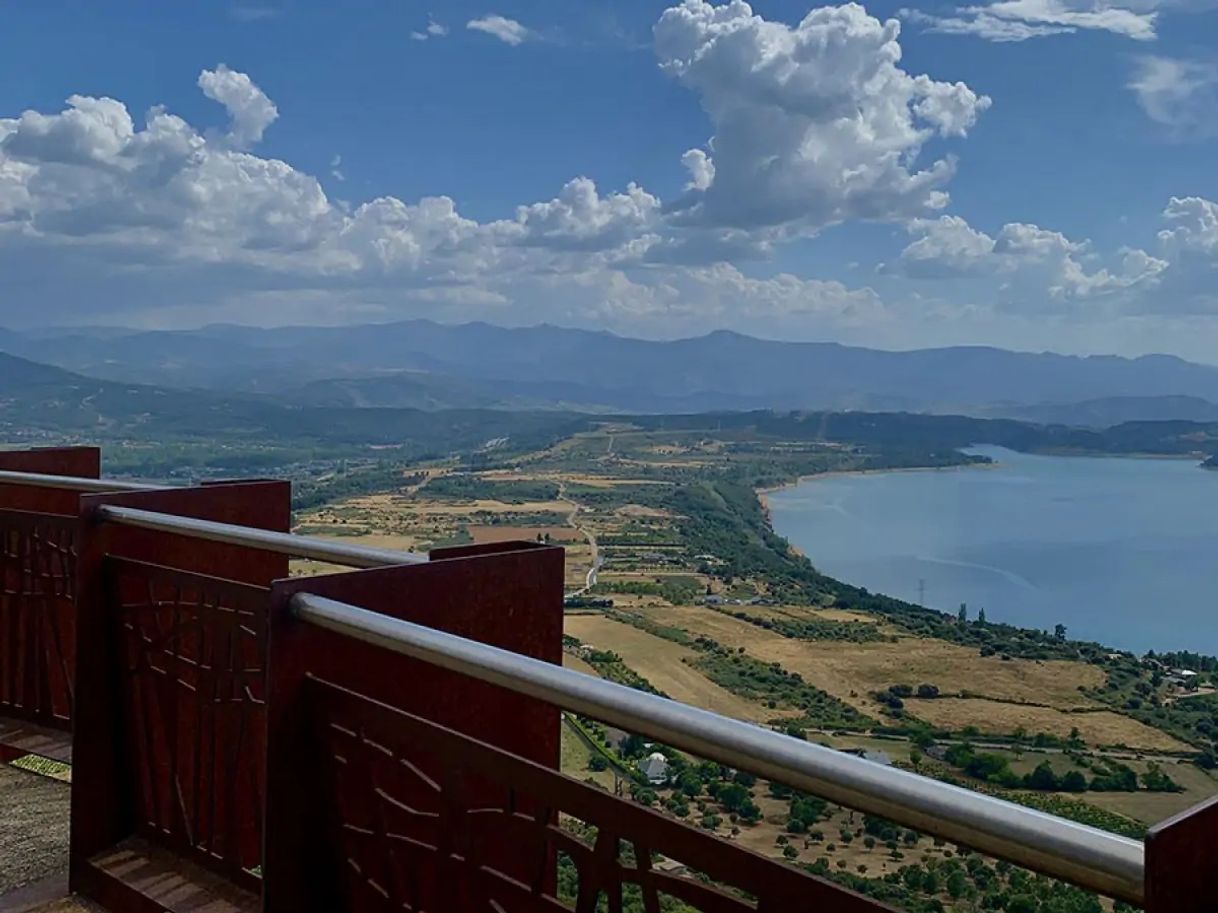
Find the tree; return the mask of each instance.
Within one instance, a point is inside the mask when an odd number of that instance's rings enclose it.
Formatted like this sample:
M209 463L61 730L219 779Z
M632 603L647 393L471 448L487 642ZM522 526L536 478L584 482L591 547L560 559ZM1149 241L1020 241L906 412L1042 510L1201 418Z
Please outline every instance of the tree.
M960 605L957 615L958 621L962 624L967 623L967 604L962 602Z
M608 763L602 755L598 754L594 754L590 756L587 766L589 770L596 772L607 770Z
M1053 770L1048 761L1042 761L1033 771L1025 777L1024 785L1031 789L1046 791L1057 791L1061 785L1059 779Z
M977 620L978 625L985 625L987 621L986 613L984 608L978 610Z
M1063 624L1059 623L1055 626L1054 633L1055 638L1059 641L1064 641L1066 638L1067 627Z
M1079 771L1075 770L1071 770L1062 777L1060 784L1060 788L1065 791L1072 792L1082 792L1086 790L1087 786L1086 777Z
M946 885L946 889L949 895L954 899L959 899L965 892L967 885L967 881L965 876L962 871L956 870L947 878Z

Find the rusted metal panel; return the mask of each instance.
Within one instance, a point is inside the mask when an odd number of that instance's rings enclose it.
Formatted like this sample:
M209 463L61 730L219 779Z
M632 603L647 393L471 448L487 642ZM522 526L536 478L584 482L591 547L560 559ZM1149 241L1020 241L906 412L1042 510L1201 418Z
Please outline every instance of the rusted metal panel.
M1214 797L1152 827L1146 836L1146 866L1145 913L1211 913L1218 908L1218 797Z
M75 518L0 509L0 715L70 731L76 645L74 610L77 522Z
M316 780L305 757L317 757L308 701L303 689L308 674L320 675L450 728L468 733L550 769L557 769L559 754L559 714L555 707L298 622L290 616L288 602L296 592L309 592L560 664L564 550L554 547L532 548L509 544L464 557L442 557L424 564L278 582L273 590L269 665L267 839L264 866L264 898L267 911L329 910L327 903L340 895L333 868L323 868L339 852L337 827L319 828L310 808ZM504 870L521 874L537 864L536 857L507 842L495 850ZM444 877L438 869L425 877Z
M267 588L274 579L287 575L287 557L241 547L101 523L95 513L101 505L114 504L286 532L290 523L290 487L287 482L232 482L186 489L91 495L81 497L77 613L79 642L90 646L77 654L77 692L89 698L76 703L70 863L73 887L85 891L101 877L87 860L138 833L201 858L222 849L210 863L224 872L236 872L256 856L260 788L248 785L260 776L263 752L257 738L238 747L231 739L250 733L248 718L263 712L249 699L265 650L262 634L237 638L232 656L224 651L220 669L198 670L199 681L206 686L251 688L234 696L240 708L190 710L191 690L170 679L168 668L184 666L183 655L215 655L213 638L235 633L227 601L250 587ZM176 779L218 771L230 779L208 787L221 807L196 821L204 806L176 799L170 787L170 818L163 817L165 788ZM207 749L207 735L194 730L198 722L219 727L212 743L240 753L230 770L226 759L186 765L182 752ZM204 641L155 635L174 619L193 618ZM145 579L141 592L135 561L165 569L143 575L156 578L150 593ZM166 740L151 746L134 741L132 735L147 736L148 721ZM184 574L195 590L179 589L162 575ZM106 564L123 558L126 575L106 574ZM234 811L237 795L249 808ZM140 793L152 782L159 791Z
M101 451L96 447L64 447L60 448L40 448L18 451L0 451L0 470L96 479L100 477ZM76 516L79 493L73 491L6 484L0 484L0 509L11 509Z
M338 830L340 851L328 864L341 872L337 912L394 909L439 910L547 910L594 913L602 901L619 910L632 892L645 910L658 911L665 899L678 900L696 910L730 913L823 911L869 913L890 909L857 894L487 744L329 683L311 678L308 685L321 756L313 766L318 782L314 803L322 820ZM500 864L502 846L510 846L533 863L525 870L505 871ZM547 874L560 855L567 896L561 898Z
M122 736L125 740L127 789L134 800L136 829L151 841L171 848L249 889L259 889L259 881L250 873L261 864L263 781L265 754L265 682L267 589L120 559L107 559L105 570L112 623L118 626L122 649Z

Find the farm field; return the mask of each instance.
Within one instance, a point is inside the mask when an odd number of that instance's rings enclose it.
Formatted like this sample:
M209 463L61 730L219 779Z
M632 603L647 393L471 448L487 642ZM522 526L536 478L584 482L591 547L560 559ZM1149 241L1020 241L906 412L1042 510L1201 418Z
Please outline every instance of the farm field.
M671 698L741 720L762 723L783 716L782 712L767 708L762 704L746 700L717 685L684 662L696 655L693 650L600 615L567 615L564 632L578 638L586 645L615 652L624 657L629 667Z
M698 606L667 606L641 610L659 623L677 626L691 633L707 636L731 648L743 648L750 655L801 674L806 681L865 712L878 713L879 706L870 693L902 682L915 687L925 682L937 686L942 694L966 692L1004 701L1034 702L1065 710L1100 706L1079 692L1079 687L1096 687L1104 681L1102 671L1082 663L1054 661L1005 660L979 656L976 650L938 640L905 636L897 640L860 643L796 640L730 616Z
M1079 735L1087 744L1098 746L1125 746L1150 751L1186 751L1188 746L1169 735L1109 709L1070 713L1053 708L1008 704L997 701L978 699L941 698L933 700L912 698L905 703L911 714L935 726L956 730L971 726L983 732L1008 733L1021 726L1028 732L1044 732L1063 739L1076 727Z
M1122 711L1128 694L1109 700L1110 672L1102 659L1053 645L1021 653L1019 643L982 650L976 628L960 628L954 618L937 628L900 611L874 611L873 605L825 585L780 544L764 538L765 516L749 484L736 488L716 483L716 473L743 479L789 477L859 462L851 450L806 443L771 450L751 439L693 431L654 432L617 426L563 440L482 471L451 463L429 467L426 483L333 501L299 515L301 528L383 547L427 549L446 544L545 539L566 549L566 634L580 641L563 651L566 668L646 684L678 700L754 724L780 726L836 749L868 752L898 767L912 767L1004 795L1006 788L974 780L957 767L925 758L912 741L914 728L935 727L940 750L965 741L1005 758L1014 777L1028 776L1045 760L1059 777L1072 770L1092 776L1085 764L1109 757L1146 774L1142 753L1196 751L1175 733L1155 728ZM830 805L810 833L788 833L790 804L760 783L748 790L758 809L756 824L736 821L706 793L690 800L685 820L749 848L802 863L824 862L832 871L879 878L913 864L954 866L957 848L903 831L898 846L867 845L863 816ZM1218 791L1218 781L1192 764L1157 760L1182 792L1037 793L1035 799L1107 826L1127 827L1159 820ZM613 790L613 773L589 769L593 750L564 725L561 767L566 774ZM1061 748L1033 749L1033 735L1067 742L1077 728L1076 757ZM678 797L669 783L651 800L670 814ZM913 689L896 711L884 695L895 686ZM581 654L603 650L621 659L588 662ZM920 685L935 686L938 698L916 697ZM1002 748L1022 732L1026 745ZM940 891L944 908L959 909ZM843 716L852 707L867 719ZM882 726L899 735L867 731Z

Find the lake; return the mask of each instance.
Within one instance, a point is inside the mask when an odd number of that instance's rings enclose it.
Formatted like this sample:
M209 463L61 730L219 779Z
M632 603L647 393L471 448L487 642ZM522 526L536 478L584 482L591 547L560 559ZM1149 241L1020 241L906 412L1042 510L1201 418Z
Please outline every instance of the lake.
M973 449L999 461L998 467L824 476L768 495L775 530L803 551L820 570L839 579L915 603L924 591L925 605L953 612L967 602L971 619L982 606L989 620L1051 630L1058 622L1067 625L1069 635L1135 651L1182 649L1218 654L1218 472L1200 470L1195 460L1035 456L987 446Z

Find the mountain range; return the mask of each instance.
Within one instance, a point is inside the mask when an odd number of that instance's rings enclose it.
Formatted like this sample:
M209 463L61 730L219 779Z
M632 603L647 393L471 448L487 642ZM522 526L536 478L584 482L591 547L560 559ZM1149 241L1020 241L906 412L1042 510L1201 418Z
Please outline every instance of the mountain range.
M771 341L720 330L691 340L653 341L551 326L508 329L483 323L454 325L416 320L379 325L261 328L220 325L185 331L140 331L109 328L81 328L17 332L0 329L0 351L104 381L269 398L296 407L449 409L454 408L656 413L765 409L900 411L1016 418L1027 421L1103 427L1135 419L1218 420L1218 368L1160 354L1133 358L1018 352L980 346L888 351L829 343Z

